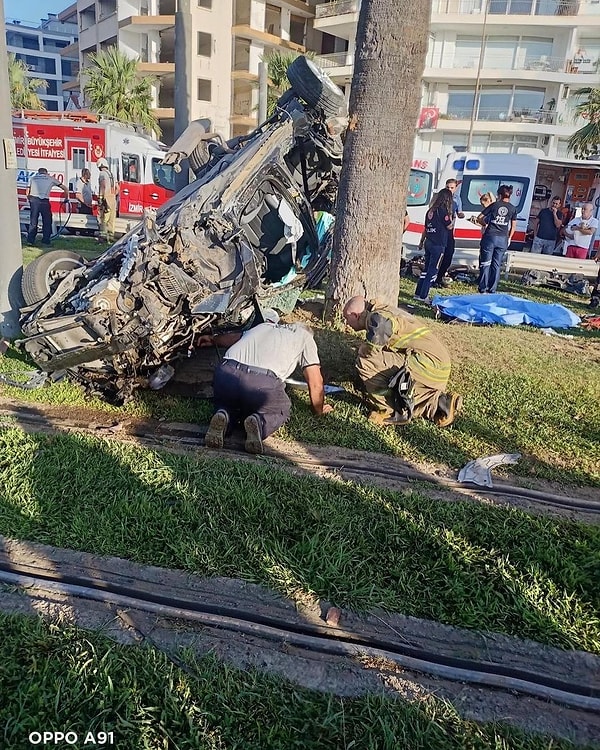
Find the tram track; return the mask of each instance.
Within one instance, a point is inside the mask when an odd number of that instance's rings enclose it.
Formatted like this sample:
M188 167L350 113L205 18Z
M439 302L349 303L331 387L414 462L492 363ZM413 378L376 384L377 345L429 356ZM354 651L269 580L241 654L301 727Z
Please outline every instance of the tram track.
M184 621L210 629L256 637L330 656L384 659L404 669L467 684L502 690L542 699L589 712L600 713L600 685L591 678L587 681L566 679L531 668L510 666L486 660L460 657L433 651L398 638L352 632L346 629L288 619L279 613L270 615L231 605L176 596L159 587L152 591L130 584L126 585L93 577L0 561L0 583L28 591L34 590L62 594L76 599L80 602L93 601Z

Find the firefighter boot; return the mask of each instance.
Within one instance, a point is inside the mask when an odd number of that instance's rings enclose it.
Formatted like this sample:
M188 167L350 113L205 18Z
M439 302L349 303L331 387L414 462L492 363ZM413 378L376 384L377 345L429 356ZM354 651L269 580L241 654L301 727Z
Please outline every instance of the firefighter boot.
M463 399L461 395L449 392L443 393L439 397L437 410L433 420L436 425L443 428L451 425L462 408L463 404Z

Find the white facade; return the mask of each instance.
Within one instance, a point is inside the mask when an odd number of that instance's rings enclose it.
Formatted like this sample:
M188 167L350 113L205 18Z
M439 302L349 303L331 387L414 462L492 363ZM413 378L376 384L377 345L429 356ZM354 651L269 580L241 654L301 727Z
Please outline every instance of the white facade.
M226 137L247 132L257 125L258 66L265 51L271 48L303 52L312 31L313 8L302 0L190 0L192 28L188 76L190 111L191 118L210 118L214 129ZM154 106L162 128L165 142L172 143L174 118L175 59L175 0L77 0L77 13L79 24L79 49L82 71L88 65L90 54L114 45L131 57L139 57L139 72L158 76L159 82L155 89Z
M29 68L29 77L46 80L48 88L38 90L39 97L48 111L63 111L69 99L68 86L78 75L78 61L76 53L62 55L63 50L71 47L77 39L77 27L74 21L62 22L56 14L49 14L48 18L42 20L40 25L36 27L16 20L6 23L6 39L8 52L15 54L16 58L23 61Z
M567 141L571 134L586 122L574 117L576 89L600 86L600 3L587 0L434 0L430 28L430 41L424 74L422 106L436 107L440 112L436 130L418 130L415 149L444 155L454 148L464 148L469 142L473 151L515 152L520 148L538 148L550 157L567 156ZM358 18L359 0L322 3L316 7L315 27L348 42L349 51L325 55L319 60L339 83L348 84L352 74L352 51Z

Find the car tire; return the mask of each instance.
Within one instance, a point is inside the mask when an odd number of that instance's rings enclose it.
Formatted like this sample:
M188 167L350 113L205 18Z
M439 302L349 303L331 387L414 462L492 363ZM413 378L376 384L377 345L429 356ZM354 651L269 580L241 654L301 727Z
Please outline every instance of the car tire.
M287 76L294 92L311 107L322 111L328 116L337 116L341 114L345 114L346 106L344 94L340 88L311 60L303 56L297 56L287 69Z
M27 305L34 305L47 297L51 292L57 281L75 268L84 265L84 259L76 253L64 250L53 250L42 254L24 268L21 285L23 297Z

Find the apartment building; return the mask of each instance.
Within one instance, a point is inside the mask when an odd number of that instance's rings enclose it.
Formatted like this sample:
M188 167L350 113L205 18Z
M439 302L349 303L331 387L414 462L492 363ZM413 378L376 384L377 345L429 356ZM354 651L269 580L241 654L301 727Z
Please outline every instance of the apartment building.
M417 132L415 149L444 155L454 148L463 149L469 142L473 151L515 152L520 148L537 148L552 157L567 157L567 138L586 121L575 118L574 109L578 99L573 93L582 87L600 87L600 1L592 0L433 0L428 54L422 81L422 107L434 107L440 115L435 129L423 128ZM354 44L360 0L340 0L336 2L321 2L316 8L315 28L334 38L324 37L328 46L318 61L340 85L351 82Z
M192 118L210 118L215 130L228 137L246 133L256 126L258 113L258 67L264 53L271 49L305 51L308 40L320 43L320 34L313 40L312 20L315 10L304 0L190 0L192 49L187 52L190 112ZM138 72L158 77L153 104L163 132L163 141L171 144L174 134L175 51L175 24L176 0L76 0L79 29L79 53L82 71L88 66L90 54L116 44L128 56L139 58Z
M40 89L38 93L47 110L54 111L64 111L70 99L71 85L78 75L78 56L73 46L77 39L76 9L74 4L62 14L50 14L37 25L17 20L6 20L6 36L7 50L28 66L30 78L44 79L48 84L45 90Z

